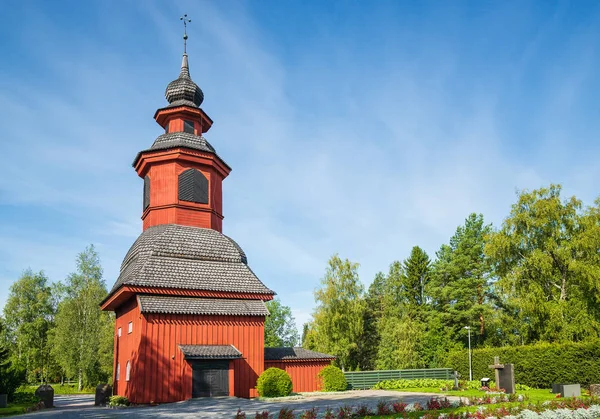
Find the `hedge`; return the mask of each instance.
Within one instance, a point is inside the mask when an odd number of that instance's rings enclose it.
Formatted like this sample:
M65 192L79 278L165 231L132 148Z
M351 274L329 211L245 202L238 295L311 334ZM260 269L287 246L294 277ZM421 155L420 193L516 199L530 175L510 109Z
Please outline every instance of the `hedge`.
M494 371L488 366L493 364L494 356L499 356L501 363L513 363L516 383L538 388L549 388L555 383L577 383L587 386L591 384L600 383L600 340L591 342L556 344L540 344L525 346L474 349L472 353L473 379L478 380L485 376L494 379ZM464 379L469 376L468 353L466 349L461 351L451 352L448 357L448 367L456 369Z

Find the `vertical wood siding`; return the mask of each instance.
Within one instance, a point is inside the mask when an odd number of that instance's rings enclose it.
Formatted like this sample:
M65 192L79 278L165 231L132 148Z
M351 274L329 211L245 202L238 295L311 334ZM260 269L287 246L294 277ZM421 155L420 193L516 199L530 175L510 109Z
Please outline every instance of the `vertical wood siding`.
M331 364L331 361L323 360L295 360L293 361L265 361L265 369L273 367L283 369L291 376L293 387L293 392L311 392L320 390L320 379L318 378L318 374L322 369Z
M132 358L131 380L125 389L118 385L116 394L125 395L134 403L144 403L155 402L160 403L184 400L192 398L192 370L179 348L178 344L233 345L242 353L243 358L231 361L233 367L230 373L230 393L238 397L256 397L256 380L264 368L264 317L248 316L201 316L158 314L140 315L141 338Z
M130 385L133 379L133 375L130 376L130 381L126 382L126 366L128 361L131 362L132 369L137 360L141 334L141 325L139 309L137 304L137 300L134 298L125 303L117 310L114 334L115 344L113 393L129 397L130 393ZM117 364L120 364L120 372L118 381L116 374ZM128 333L128 328L129 322L132 322L132 334ZM121 328L121 337L118 336L118 329Z

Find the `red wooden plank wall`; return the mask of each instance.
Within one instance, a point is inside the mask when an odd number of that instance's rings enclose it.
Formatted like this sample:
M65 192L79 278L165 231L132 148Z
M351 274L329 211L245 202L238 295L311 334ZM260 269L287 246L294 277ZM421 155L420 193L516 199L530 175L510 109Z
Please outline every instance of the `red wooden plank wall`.
M264 317L248 316L203 316L152 314L140 315L137 324L141 332L138 348L128 353L132 360L131 380L125 388L118 384L116 394L125 395L134 403L171 402L189 399L192 395L192 371L190 365L184 358L177 344L218 344L223 345L232 344L243 354L243 358L233 360L233 373L230 372L230 390L233 385L233 395L240 397L256 397L256 380L263 370L264 366ZM124 378L124 364L121 360L121 374ZM120 354L121 359L126 355Z
M126 369L127 361L130 361L132 368L136 361L141 334L139 310L136 299L132 299L125 303L117 310L114 335L115 343L115 359L113 373L114 380L113 393L129 397L129 385L134 376L131 376L129 382L126 381ZM128 328L129 322L132 322L132 334L128 333ZM117 364L120 364L120 372L119 377L116 376ZM118 329L121 328L121 337L118 336Z
M272 367L283 369L290 375L293 385L293 392L311 392L320 390L320 379L318 378L318 374L322 369L331 364L331 361L325 360L295 360L293 361L265 361L265 369Z

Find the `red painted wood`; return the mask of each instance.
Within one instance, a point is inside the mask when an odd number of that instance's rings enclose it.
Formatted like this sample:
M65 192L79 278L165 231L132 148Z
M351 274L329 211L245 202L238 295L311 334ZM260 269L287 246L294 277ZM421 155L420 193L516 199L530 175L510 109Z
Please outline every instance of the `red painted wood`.
M127 327L128 321L134 321L134 332L129 336L119 338L119 353L115 355L121 364L121 373L120 380L115 382L115 394L124 395L133 403L172 402L191 398L192 384L192 369L177 346L181 344L214 344L223 345L232 344L243 354L243 358L231 361L230 380L230 394L239 397L256 397L256 380L264 368L264 317L228 316L200 316L156 314L140 315L136 300L132 299L127 305L128 309L121 312L116 320L117 327ZM124 382L126 360L131 360L131 381Z
M292 361L264 361L265 369L273 367L285 370L291 377L293 385L293 392L311 392L320 390L320 382L318 375L322 369L331 364L331 361L325 360L296 360Z

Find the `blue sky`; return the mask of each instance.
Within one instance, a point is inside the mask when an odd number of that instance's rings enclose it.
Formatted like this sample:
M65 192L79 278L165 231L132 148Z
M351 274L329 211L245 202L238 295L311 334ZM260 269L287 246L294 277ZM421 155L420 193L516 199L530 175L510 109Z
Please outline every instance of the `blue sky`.
M515 191L557 183L589 204L600 194L599 41L600 3L580 1L309 1L58 1L0 1L0 124L0 307L4 304L10 284L27 268L45 271L52 280L61 280L74 269L74 256L92 242L100 253L108 286L116 279L122 257L141 230L142 183L130 165L136 153L149 146L162 131L151 116L165 104L164 87L178 75L182 48L180 15L187 13L192 19L188 32L191 75L206 93L203 108L215 122L207 138L233 170L224 183L224 232L243 246L253 270L293 311L299 325L307 320L314 305L313 292L323 274L327 260L334 252L360 263L360 279L368 286L376 272L407 256L412 246L419 245L433 255L470 212L482 212L488 221L499 225L515 200Z

